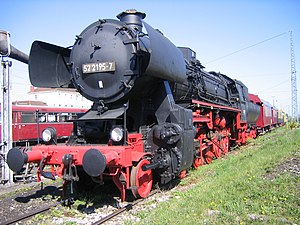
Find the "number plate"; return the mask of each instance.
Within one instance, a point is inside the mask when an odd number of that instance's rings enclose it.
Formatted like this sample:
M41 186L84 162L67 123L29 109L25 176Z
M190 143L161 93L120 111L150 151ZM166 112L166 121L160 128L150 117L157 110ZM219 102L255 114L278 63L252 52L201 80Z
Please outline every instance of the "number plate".
M91 73L104 72L115 71L115 62L98 62L96 63L83 64L82 66L82 69L83 73Z

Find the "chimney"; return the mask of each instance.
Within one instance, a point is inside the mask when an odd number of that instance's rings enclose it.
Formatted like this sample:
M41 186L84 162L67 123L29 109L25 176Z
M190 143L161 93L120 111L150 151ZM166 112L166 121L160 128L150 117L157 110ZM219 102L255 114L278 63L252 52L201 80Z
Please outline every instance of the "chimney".
M146 16L146 14L142 12L138 12L137 10L133 9L129 9L117 15L117 18L121 20L119 21L125 22L128 26L133 28L134 29L138 29L136 30L142 31L142 26L143 28L142 22L142 18L143 20Z

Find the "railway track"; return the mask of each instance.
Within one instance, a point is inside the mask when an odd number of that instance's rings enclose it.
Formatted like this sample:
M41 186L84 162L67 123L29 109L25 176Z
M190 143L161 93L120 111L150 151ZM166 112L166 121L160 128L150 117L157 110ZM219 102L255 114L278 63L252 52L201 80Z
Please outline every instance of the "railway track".
M6 225L19 223L19 222L30 219L32 217L41 213L43 213L60 204L61 204L61 202L57 202L46 206L42 207L36 210L34 210L28 213L12 218L2 222L0 222L0 225ZM134 206L140 203L146 199L139 199L131 203L129 203L123 207L104 217L91 224L94 225L102 224L114 218L124 212L127 211L131 210ZM151 192L151 194L147 197L150 197L157 193L158 193L159 190L155 190Z
M45 212L58 205L62 203L58 202L53 204L46 206L39 208L41 209L34 210L30 212L23 215L17 216L19 217L12 218L3 222L0 223L0 225L5 225L14 224L18 222L22 221L26 219L28 219L38 214Z
M92 225L96 225L103 224L103 223L108 221L122 213L126 211L127 211L131 210L134 206L145 200L145 199L142 198L137 200L132 203L130 203L121 208L114 212L104 217L97 221L92 223ZM159 190L155 190L151 192L147 198L148 198L159 192Z

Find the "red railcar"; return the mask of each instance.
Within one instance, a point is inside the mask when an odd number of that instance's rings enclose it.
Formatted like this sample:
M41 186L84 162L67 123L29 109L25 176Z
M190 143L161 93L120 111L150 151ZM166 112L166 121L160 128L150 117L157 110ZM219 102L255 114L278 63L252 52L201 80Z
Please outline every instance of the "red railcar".
M12 138L14 143L18 144L23 143L28 141L32 142L36 142L41 136L43 130L48 127L52 127L56 129L58 139L61 139L69 137L72 131L73 127L73 122L67 122L68 120L72 120L77 118L78 113L85 113L87 109L77 108L62 108L43 106L21 105L13 105L12 108L12 131L13 135ZM2 141L1 132L0 134L0 138ZM0 122L0 127L2 130L2 126Z
M256 123L257 132L259 133L263 133L270 130L270 129L278 124L278 110L275 108L269 103L268 102L261 99L256 95L252 94L249 94L249 100L254 103L260 106L260 114L258 119Z
M278 109L274 107L272 107L272 123L275 127L276 126L279 124L278 119Z

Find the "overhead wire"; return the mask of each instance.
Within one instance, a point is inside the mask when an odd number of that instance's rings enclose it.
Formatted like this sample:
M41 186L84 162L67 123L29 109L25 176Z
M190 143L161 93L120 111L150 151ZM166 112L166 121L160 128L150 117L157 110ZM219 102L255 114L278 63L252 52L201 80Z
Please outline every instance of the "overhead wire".
M259 93L263 93L267 90L269 90L282 85L283 84L290 81L290 79L282 81L280 83L270 87L266 88L261 92Z
M282 73L265 73L257 74L259 73L252 74L248 74L240 76L239 77L239 78L250 77L271 77L271 76L273 77L275 75L284 75L288 76L290 75L285 72Z
M206 65L213 62L217 61L230 56L240 52L248 49L263 43L279 37L283 35L287 34L287 32L283 32L283 33L273 36L264 40L251 45L240 49L225 55L219 57L207 62L206 62L202 64Z

